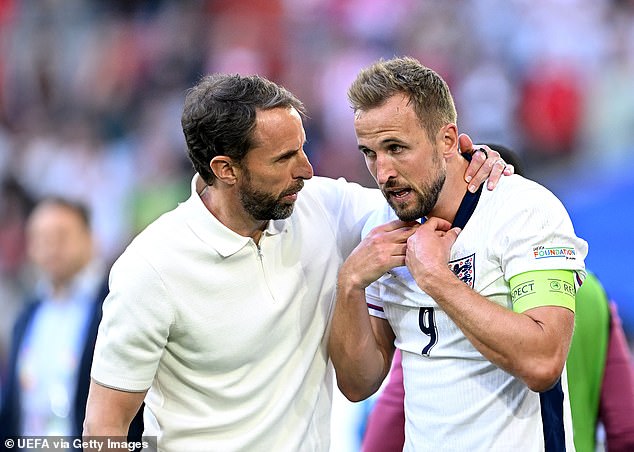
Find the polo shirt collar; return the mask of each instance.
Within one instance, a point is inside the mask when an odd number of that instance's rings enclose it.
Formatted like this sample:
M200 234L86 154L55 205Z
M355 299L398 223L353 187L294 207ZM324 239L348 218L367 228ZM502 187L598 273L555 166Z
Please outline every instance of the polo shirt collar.
M206 207L196 190L196 184L197 180L200 176L195 173L191 183L191 197L182 205L186 210L186 220L194 233L204 242L215 249L221 256L228 257L234 254L246 246L252 241L250 237L246 237L236 233L228 228L217 219ZM263 235L267 236L276 235L284 231L287 226L287 220L269 221Z

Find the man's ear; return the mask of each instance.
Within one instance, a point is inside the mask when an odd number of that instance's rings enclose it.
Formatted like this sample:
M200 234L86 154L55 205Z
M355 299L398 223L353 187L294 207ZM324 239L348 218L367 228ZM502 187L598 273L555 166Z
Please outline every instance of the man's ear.
M458 132L456 124L448 123L440 129L438 136L442 151L444 157L449 157L457 153L459 148Z
M235 184L237 179L236 174L236 170L234 162L231 158L227 156L221 155L213 158L210 163L210 167L216 178L225 183L231 185Z

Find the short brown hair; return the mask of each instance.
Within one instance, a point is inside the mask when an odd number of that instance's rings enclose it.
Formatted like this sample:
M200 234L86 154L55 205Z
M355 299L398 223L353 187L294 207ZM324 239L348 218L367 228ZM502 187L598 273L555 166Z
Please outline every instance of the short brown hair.
M457 114L452 96L448 86L441 76L431 69L424 66L416 59L409 57L399 57L388 60L382 59L361 71L348 90L348 98L354 111L372 109L380 106L391 97L400 93L408 96L419 119L428 136L432 141L440 128L449 123L457 123Z
M186 95L181 122L187 145L189 157L195 169L207 184L211 184L216 177L210 169L210 162L215 156L226 155L239 163L253 146L253 133L255 129L257 111L283 107L294 108L303 115L305 111L302 102L286 89L263 77L255 75L249 76L217 73L203 77Z

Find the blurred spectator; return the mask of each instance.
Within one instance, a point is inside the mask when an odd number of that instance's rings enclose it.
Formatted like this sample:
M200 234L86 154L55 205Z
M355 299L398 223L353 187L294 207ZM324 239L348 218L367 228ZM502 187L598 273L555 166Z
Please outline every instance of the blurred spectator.
M487 142L506 143L516 149L518 135L516 125L513 121L518 101L518 94L507 73L507 69L498 59L490 58L475 63L466 72L465 77L457 83L456 98L457 108L460 113L460 127L465 130L473 131L473 139L477 142Z
M597 448L597 431L600 425L605 434L605 445L610 452L619 451L625 452L634 450L634 372L633 364L615 301L610 300L603 286L594 274L589 273L576 297L575 329L567 362L567 366L576 452L594 452Z
M519 111L527 148L533 150L535 158L556 158L570 155L574 150L580 121L582 98L579 83L579 74L568 65L550 61L539 61L526 73L526 77L520 91Z
M630 160L634 138L634 91L632 81L634 77L634 21L631 13L619 15L614 11L615 16L612 32L604 42L607 48L603 65L589 86L584 102L583 127L580 132L580 158L593 167L598 167L613 174L626 162Z
M0 384L4 378L11 329L17 315L21 308L21 299L24 281L25 247L25 228L26 220L32 208L32 199L26 191L12 176L9 175L0 182L0 309L3 314L0 320Z
M97 329L101 316L101 304L107 293L106 267L95 254L88 210L81 204L62 198L46 198L37 204L29 218L27 226L27 253L38 274L37 284L32 293L31 301L26 307L15 324L0 414L0 436L35 435L81 435L89 382L89 375ZM134 430L139 438L139 418L136 422Z

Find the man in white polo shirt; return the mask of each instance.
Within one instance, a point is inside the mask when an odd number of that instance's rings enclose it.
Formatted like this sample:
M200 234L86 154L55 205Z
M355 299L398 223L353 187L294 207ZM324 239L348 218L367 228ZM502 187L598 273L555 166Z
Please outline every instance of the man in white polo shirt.
M217 74L203 78L187 95L182 119L189 155L195 170L190 198L154 222L136 237L113 266L95 353L84 435L121 435L141 402L145 400L145 436L157 436L159 449L179 451L272 450L328 450L332 371L327 352L327 331L334 303L336 275L341 263L359 241L363 223L382 200L381 192L343 181L316 177L303 149L306 139L301 116L303 105L290 92L261 77ZM484 180L497 156L491 156L473 182ZM474 165L477 170L483 159L479 154ZM494 179L502 172L498 166Z

